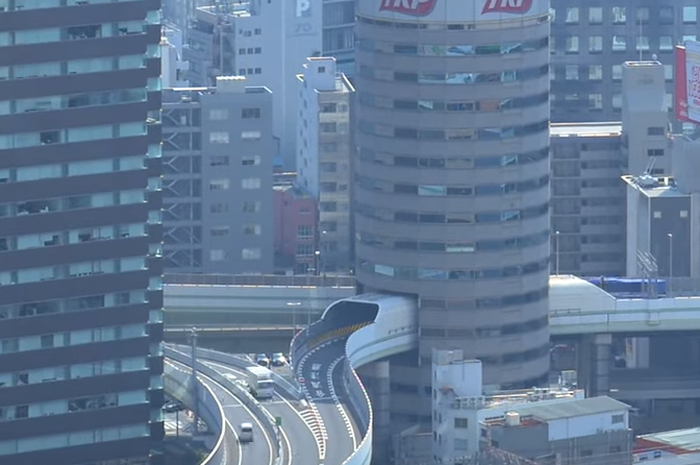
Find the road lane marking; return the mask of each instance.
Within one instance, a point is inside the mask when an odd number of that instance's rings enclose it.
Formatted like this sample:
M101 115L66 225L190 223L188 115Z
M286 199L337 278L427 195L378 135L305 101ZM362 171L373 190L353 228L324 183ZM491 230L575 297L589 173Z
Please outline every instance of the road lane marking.
M329 389L333 400L344 422L350 436L353 446L353 453L357 448L357 440L353 426L347 413L336 393L334 386L333 374L337 365L345 359L345 356L343 355L330 364L327 374Z

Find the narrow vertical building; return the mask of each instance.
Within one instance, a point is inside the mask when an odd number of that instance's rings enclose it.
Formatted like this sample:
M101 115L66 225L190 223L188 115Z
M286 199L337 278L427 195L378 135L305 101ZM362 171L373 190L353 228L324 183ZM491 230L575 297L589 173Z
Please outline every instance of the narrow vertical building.
M316 256L315 273L346 271L351 268L351 244L352 240L350 214L350 156L352 152L349 109L354 88L344 74L337 72L336 61L333 57L311 57L306 60L303 73L299 75L300 91L297 150L297 181L300 187L316 199L318 207L318 222L316 234L316 249L312 251Z
M548 298L549 252L549 2L545 0L456 2L445 0L359 0L357 18L357 98L355 181L356 275L364 290L414 295L418 299L420 338L418 360L423 369L410 368L407 356L392 365L392 382L424 398L418 413L414 396L401 396L394 401L394 418L430 423L430 366L432 349L463 350L465 357L481 359L486 388L531 387L546 382L549 363Z
M0 192L0 463L16 465L44 464L61 465L101 464L162 465L159 445L162 438L162 333L160 139L160 0L146 0L110 3L72 0L6 0L0 3Z

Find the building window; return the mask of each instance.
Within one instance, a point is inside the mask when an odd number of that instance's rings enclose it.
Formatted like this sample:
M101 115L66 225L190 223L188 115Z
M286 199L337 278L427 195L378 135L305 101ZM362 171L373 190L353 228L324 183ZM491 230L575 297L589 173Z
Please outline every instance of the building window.
M333 162L323 162L320 164L320 168L321 172L328 173L332 173L337 172L337 163Z
M673 65L668 64L664 66L665 81L673 81L674 77L674 73L673 75L674 70Z
M298 244L297 247L297 253L295 253L299 256L310 256L314 254L314 248L312 244Z
M688 210L681 210L679 213L679 217L682 218L687 218L688 216Z
M259 35L261 34L261 30L260 28L256 28L255 30L254 28L254 33L255 35Z
M666 132L664 127L648 127L647 130L647 135L652 136L664 136Z
M241 132L241 139L246 140L259 140L261 137L261 132L259 131L245 131Z
M565 72L565 76L566 80L578 80L579 78L579 69L578 65L566 65Z
M325 66L319 66L317 71L320 75L321 74L326 72L326 70Z
M594 110L602 110L603 106L603 98L602 94L598 93L592 93L594 94L589 94L589 109Z
M662 51L672 51L674 47L674 43L673 38L672 36L660 36L659 41L659 50Z
M653 217L654 219L658 219L662 218L662 212L660 211L654 211L653 213Z
M297 227L297 237L300 238L308 238L313 237L313 231L311 226L303 225L301 225Z
M246 178L241 180L241 187L244 189L257 189L261 188L261 179L259 178Z
M589 53L601 53L603 49L603 37L601 36L590 36L589 39Z
M256 213L260 211L261 204L260 202L250 201L244 201L243 204L242 209L243 213Z
M254 69L254 74L258 75L261 74L261 67L260 69L259 67Z
M649 50L650 46L649 45L649 37L647 36L638 36L636 39L636 50L639 51L644 51Z
M667 6L661 6L659 12L659 23L662 24L669 25L674 24L674 10L673 6Z
M620 35L614 35L612 38L612 50L615 51L626 51L627 46L626 43L626 36Z
M622 78L622 65L613 65L612 68L612 77L613 81L620 81Z
M616 93L612 95L612 106L613 110L620 110L622 107L622 94L620 93Z
M570 54L574 54L579 53L579 37L577 36L567 36L566 39L565 49L565 53Z
M230 186L230 181L227 179L221 179L217 180L212 180L209 185L209 190L212 191L224 190L228 190Z
M566 9L566 14L565 23L568 24L578 24L579 22L579 8L577 7L571 7Z
M637 13L636 24L648 24L650 15L650 11L648 7L638 7L637 9Z
M602 7L590 7L589 10L589 16L588 20L589 24L602 24L603 20L603 11Z
M228 204L224 203L214 203L210 205L210 212L213 213L224 213L228 212Z
M455 418L454 421L454 427L457 429L467 429L468 427L468 419L466 418Z
M328 122L324 123L321 123L319 126L322 133L333 133L337 132L337 123L335 122Z
M209 136L209 140L211 143L218 144L228 144L229 142L229 133L227 132L210 132Z
M613 24L619 25L627 23L626 22L626 8L624 7L612 7L612 20Z
M229 157L227 156L211 156L210 161L210 166L228 166L229 164Z
M255 47L254 52L256 54L261 54L261 47Z
M243 234L247 236L253 236L260 235L261 233L261 225L257 224L248 224L243 226Z
M454 447L455 451L467 451L468 449L468 439L464 439L456 438L454 440Z
M220 237L229 235L230 230L229 226L218 226L211 228L210 234L214 237Z
M255 166L260 165L261 159L261 157L256 155L257 156L246 156L242 157L241 162L242 166Z
M693 24L697 22L697 6L683 6L683 24Z
M213 121L229 120L229 113L228 109L224 108L220 109L211 109L209 112L209 119Z
M261 115L261 111L260 108L243 108L242 111L242 116L240 116L244 119L259 119Z
M652 157L664 156L665 152L664 149L647 149L647 155L651 157L654 156Z
M246 248L242 249L242 259L245 260L260 260L262 256L262 253L260 248Z
M215 250L210 250L210 261L222 261L226 260L230 257L229 256L228 252L222 249L213 249Z
M598 81L602 80L603 76L603 69L602 65L590 65L589 68L589 74L588 79L592 81Z
M335 103L322 103L320 106L320 112L323 113L336 113L337 111L337 104Z

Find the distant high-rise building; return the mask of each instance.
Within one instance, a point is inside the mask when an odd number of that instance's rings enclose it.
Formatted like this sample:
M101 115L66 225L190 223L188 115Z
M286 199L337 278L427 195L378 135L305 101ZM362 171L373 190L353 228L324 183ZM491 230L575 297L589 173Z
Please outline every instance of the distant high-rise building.
M646 173L656 176L671 173L672 141L670 136L669 115L664 104L664 83L663 64L647 60L646 62L627 62L623 64L623 92L622 123L557 123L550 126L552 154L552 250L554 267L552 272L585 276L626 276L625 253L626 222L625 183L619 178L626 174L638 176Z
M164 93L163 143L164 203L164 239L165 271L170 272L222 273L230 274L249 273L271 273L273 268L273 213L272 166L277 147L272 134L272 93L265 87L246 86L246 77L218 77L214 87L167 89Z
M186 76L194 86L211 86L216 75L245 75L252 85L264 85L272 90L275 108L274 121L275 136L280 139L280 154L284 160L285 168L291 170L295 169L296 126L287 122L297 120L298 107L296 75L302 71L302 66L308 56L335 56L341 71L350 72L355 68L353 54L354 0L336 0L331 2L308 0L263 1L253 0L238 2L219 2L193 10L185 35L187 39L183 54L185 60L191 63Z
M692 0L659 0L652 2L637 0L619 0L613 3L592 4L584 0L551 0L553 14L551 34L552 69L552 120L557 122L618 121L622 110L622 99L623 62L658 60L664 65L665 87L665 107L670 110L673 101L674 46L688 40L695 40L700 33L698 21L698 3Z
M350 102L355 90L346 77L337 71L335 58L307 58L303 73L299 75L300 116L297 123L299 136L297 140L297 184L317 199L318 213L317 239L313 253L318 252L318 273L333 271L347 271L352 267L351 260L352 241L350 209L351 157L353 151L350 127Z
M549 95L549 1L535 0L514 8L511 2L455 2L451 1L405 2L359 0L357 4L357 98L355 180L356 277L365 290L415 295L419 303L419 355L415 358L403 357L391 366L391 380L405 394L393 401L393 419L430 423L431 354L433 349L462 349L467 357L481 359L486 388L530 387L546 383L549 366L548 286L550 252Z
M0 5L0 293L0 463L11 465L40 464L65 465L94 464L163 465L159 444L164 434L161 410L163 403L162 312L161 207L160 46L160 0L111 3L49 0L40 2L11 0Z

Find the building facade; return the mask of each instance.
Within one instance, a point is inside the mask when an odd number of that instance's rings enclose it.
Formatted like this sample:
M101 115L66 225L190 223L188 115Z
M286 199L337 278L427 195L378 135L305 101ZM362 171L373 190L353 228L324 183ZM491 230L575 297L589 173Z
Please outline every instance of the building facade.
M415 295L419 302L419 353L415 360L425 368L411 367L406 357L392 366L392 381L416 386L415 394L424 398L424 402L409 401L393 406L395 415L430 423L430 364L432 349L462 349L467 357L483 361L485 384L494 387L534 386L546 381L549 364L548 298L549 246L549 6L547 1L535 1L515 14L500 11L502 4L489 1L478 7L450 1L417 2L413 10L403 2L358 1L355 86L357 90L355 182L356 276L363 290Z
M247 86L245 77L219 77L215 87L169 89L164 92L163 144L164 204L164 245L165 269L169 272L222 273L271 273L273 260L273 212L272 167L276 144L272 135L272 94L266 87Z
M163 404L162 311L161 205L160 50L160 0L84 5L79 1L12 2L3 2L0 27L0 256L0 464L112 464L145 465L164 464L160 446L164 433L161 409Z
M619 178L627 174L639 176L648 171L650 175L670 174L672 166L672 141L668 114L665 104L664 65L658 62L647 61L643 62L627 62L623 64L622 109L622 123L555 123L550 126L550 137L552 149L552 273L586 276L633 276L626 273L626 216L625 185Z
M294 274L307 274L316 269L316 262L318 213L316 200L303 190L287 185L287 186L274 186L274 236L275 272L287 272L291 270Z
M335 58L307 58L303 73L298 76L300 93L297 148L297 184L318 201L318 241L315 248L319 253L319 273L341 271L347 272L352 267L351 244L354 239L351 230L350 206L351 162L352 147L350 125L350 105L354 89L344 74L337 73Z
M674 46L687 40L695 40L700 32L698 24L698 4L692 0L673 1L669 0L650 2L642 0L622 0L613 4L602 2L593 3L581 0L552 0L551 5L553 10L551 47L552 51L552 120L558 122L603 121L619 121L622 107L622 66L624 62L636 60L659 60L665 67L665 102L667 109L671 109L673 90Z

